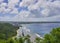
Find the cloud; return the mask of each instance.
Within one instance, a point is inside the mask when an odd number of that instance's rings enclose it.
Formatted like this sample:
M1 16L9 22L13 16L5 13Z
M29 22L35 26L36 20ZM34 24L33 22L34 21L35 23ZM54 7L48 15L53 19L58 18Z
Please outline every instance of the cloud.
M50 7L54 8L57 7L55 8L60 8L60 1L57 0L53 2L49 2L47 5Z
M1 3L5 0L0 0L0 4Z
M8 7L10 8L14 8L17 3L18 5L19 0L13 0L15 1L11 0L8 0Z
M22 18L27 18L30 14L30 12L28 11L22 11L19 13L19 17Z
M14 14L18 15L18 13L19 13L17 8L13 8L13 9L10 14Z
M0 13L7 14L9 15L10 13L10 15L14 14L16 16L12 17L12 18L16 18L14 19L21 18L19 19L24 18L37 18L35 17L42 18L46 18L46 20L49 16L49 18L53 17L53 19L55 15L56 17L56 15L59 16L60 12L59 8L60 10L60 1L58 0L52 2L52 0L47 0L49 1L45 0L22 0L21 2L18 0L14 0L14 3L13 0L8 0L8 3L2 2L5 0L0 0L1 4L0 5ZM25 8L26 6L27 10L21 10L20 8ZM20 11L18 10L20 9ZM16 8L16 6L17 6L17 7ZM6 16L7 16L8 15L6 15ZM57 18L58 18L59 17L57 17ZM51 20L52 20L52 19L51 18ZM10 19L11 19L11 18L10 18Z
M35 3L36 0L22 0L21 4L20 2L20 7L25 7Z
M41 14L45 17L49 16L50 10L48 9L43 9L45 10L41 11Z
M0 7L7 7L7 3L1 3Z

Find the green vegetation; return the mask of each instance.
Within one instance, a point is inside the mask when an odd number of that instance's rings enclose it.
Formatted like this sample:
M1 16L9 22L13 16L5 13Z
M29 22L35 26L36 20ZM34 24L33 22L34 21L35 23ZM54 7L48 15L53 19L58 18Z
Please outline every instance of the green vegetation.
M49 34L46 34L43 39L37 37L35 40L36 43L60 43L60 27L59 28L54 28ZM15 40L17 43L24 43L26 41L26 43L33 43L30 41L30 39L29 39L30 37L26 36L26 37L21 37L18 39L18 41ZM26 37L28 37L28 38L26 38ZM24 38L26 38L25 40ZM29 40L29 42L28 41ZM28 39L28 40L27 39ZM18 42L19 41L19 42Z
M13 24L5 23L0 23L0 39L7 40L7 39L12 37L16 35L17 34L16 31L18 28L18 27L11 25Z
M6 43L26 43L24 42L28 43L32 43L30 40L30 36L28 35L26 36L20 37L19 39L15 38L14 39L12 38L7 40Z
M46 34L44 37L44 38L42 42L45 43L60 43L60 27L56 28L55 28L49 33L51 34Z
M2 24L4 23L0 23L0 43L26 43L24 42L28 43L32 43L30 39L30 36L29 35L20 37L19 39L15 38L12 37L16 35L16 33L17 27L7 23ZM35 39L35 42L38 43L60 43L60 27L56 28L54 28L49 34L45 34L44 38L42 39L38 37Z

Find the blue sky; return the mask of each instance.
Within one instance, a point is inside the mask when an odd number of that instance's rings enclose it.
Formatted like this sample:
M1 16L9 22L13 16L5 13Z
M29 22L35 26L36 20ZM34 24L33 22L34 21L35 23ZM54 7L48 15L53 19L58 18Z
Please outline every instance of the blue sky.
M46 21L49 21L50 20L50 21L60 21L60 0L14 0L14 1L13 0L0 0L0 20L2 20L2 21L6 20L7 21L7 20L19 20L22 19L22 20L26 18L39 18L38 20L46 20ZM43 29L43 26L41 27L42 24L40 25L35 24L35 26L32 26L31 28L34 28L34 27L37 28L37 26L40 26L38 27L38 30L40 27ZM49 27L51 25L47 24L49 26L45 27L45 30L46 28L51 28ZM36 19L34 19L35 21ZM53 24L56 25L56 24ZM31 29L34 30L34 29ZM46 18L44 19L44 18ZM47 30L49 30L47 29ZM41 18L41 19L40 18ZM60 25L59 26L60 26ZM29 26L28 26L29 27ZM36 27L35 26L36 26ZM53 26L54 27L54 26ZM36 30L35 30L36 31ZM48 31L47 32L48 32Z
M1 19L6 19L5 17L7 17L8 19L17 19L19 15L19 18L21 18L22 19L23 18L24 19L24 18L48 18L49 19L52 18L51 20L53 20L56 19L57 20L57 18L60 18L60 17L57 17L60 16L60 0L14 0L13 2L12 0L2 0L0 1L0 17ZM49 18L48 17L49 17ZM44 19L43 19L44 20Z

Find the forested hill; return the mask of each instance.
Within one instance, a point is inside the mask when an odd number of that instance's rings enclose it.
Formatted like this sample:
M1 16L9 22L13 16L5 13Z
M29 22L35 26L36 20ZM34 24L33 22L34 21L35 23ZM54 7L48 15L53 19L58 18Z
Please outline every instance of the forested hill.
M0 39L7 39L16 35L17 33L16 32L18 28L17 26L13 26L12 24L6 23L0 23Z

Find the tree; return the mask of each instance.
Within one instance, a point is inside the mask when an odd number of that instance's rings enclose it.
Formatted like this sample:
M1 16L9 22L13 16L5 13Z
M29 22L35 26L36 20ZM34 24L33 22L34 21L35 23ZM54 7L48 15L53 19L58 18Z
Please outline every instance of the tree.
M32 43L30 39L30 36L28 35L24 38L26 39L26 43Z
M19 39L19 43L24 43L25 41L23 37L20 37Z
M42 42L45 43L60 43L60 27L56 28L54 28L50 33L45 35L44 38Z
M11 25L13 24L5 23L0 23L0 39L4 39L7 40L7 39L12 37L16 35L17 34L16 31L18 28L18 27Z
M37 43L41 43L41 41L42 39L38 37L36 37L35 42Z

